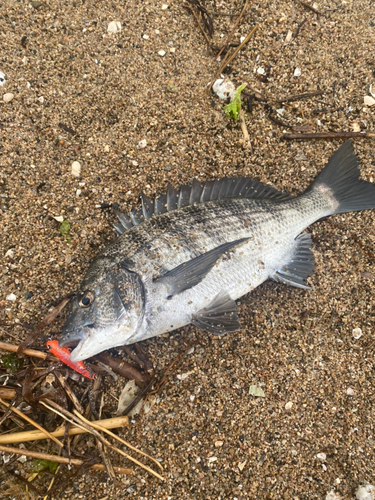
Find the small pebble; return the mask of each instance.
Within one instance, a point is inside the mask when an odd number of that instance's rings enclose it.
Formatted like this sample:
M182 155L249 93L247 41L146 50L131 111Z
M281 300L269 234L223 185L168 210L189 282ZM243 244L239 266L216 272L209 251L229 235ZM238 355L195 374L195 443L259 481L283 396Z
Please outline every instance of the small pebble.
M356 328L354 329L353 329L352 333L354 338L357 339L358 339L362 336L362 332L361 328Z
M348 388L346 392L347 394L353 396L355 394L353 389L352 388Z
M290 401L286 403L285 408L287 410L291 409L293 405L293 402Z
M163 4L161 8L163 10L167 10L169 6L167 4Z
M6 252L5 257L9 257L12 258L14 257L14 253L13 249L10 249Z
M364 99L364 104L370 107L374 105L375 103L375 99L373 97L369 96L365 96Z
M12 101L14 97L14 94L12 93L7 93L3 95L3 101L6 103L8 103Z
M64 217L62 216L57 216L52 218L56 219L55 220L61 223L64 221Z
M140 141L137 146L140 149L142 149L146 147L147 145L147 141L144 139Z
M216 441L215 443L215 447L218 448L223 446L224 442L222 441Z
M74 161L71 166L71 172L73 176L79 178L81 173L81 165L78 161Z
M263 390L259 387L255 385L251 385L249 388L249 395L251 395L257 397L265 397L265 394Z
M30 2L30 5L36 10L40 9L42 6L42 2L38 0L34 0Z
M299 68L295 68L294 75L296 77L302 76L301 75L301 69Z
M6 297L6 300L14 302L15 300L16 302L17 296L12 293L10 294Z
M219 79L214 82L214 83L212 87L213 92L217 94L219 98L223 99L227 99L227 98L232 96L235 90L235 86L234 85L231 81L226 81L223 79Z
M149 35L145 34L143 35L143 39L148 40L150 38Z
M5 78L5 74L4 73L0 71L0 86L3 86L6 82Z
M366 484L359 487L356 492L356 499L359 500L375 500L375 488L374 486L370 484Z
M167 53L163 50L159 50L161 51L158 51L158 55L160 55L161 57L165 57L163 56Z
M113 33L114 34L121 31L121 23L117 21L113 21L111 22L110 22L107 29L109 33Z
M325 453L321 452L323 453L319 453L315 456L319 459L323 461L325 461L327 457Z

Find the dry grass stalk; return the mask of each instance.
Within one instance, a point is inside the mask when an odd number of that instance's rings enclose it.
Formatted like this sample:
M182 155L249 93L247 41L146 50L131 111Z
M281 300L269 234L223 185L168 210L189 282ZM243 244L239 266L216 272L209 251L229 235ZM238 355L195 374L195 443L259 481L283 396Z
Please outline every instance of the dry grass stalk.
M311 133L301 134L303 133L293 134L283 134L282 138L291 140L292 139L319 139L342 138L357 138L355 137L364 138L375 138L375 133L371 132L346 132L331 132Z
M244 115L244 114L241 108L239 117L241 129L243 134L244 140L244 145L245 145L249 148L252 154L252 148L250 138L247 127L245 122Z
M216 58L217 60L225 48L228 47L230 41L233 35L243 16L248 5L248 0L246 0L242 10L240 14L231 31L226 40L223 44L221 49L217 55Z
M91 425L85 423L82 418L79 418L61 407L56 403L47 399L48 405L46 402L40 401L41 404L62 417L71 423L75 423L77 426L87 430L89 432L95 436L111 449L115 451L128 459L158 478L164 482L164 478L156 472L149 467L143 464L134 458L113 445L105 438L95 429Z
M59 361L55 357L50 355L50 354L39 351L32 349L27 349L29 348L22 350L22 354L24 354L42 359L50 359L55 361ZM19 346L16 345L3 342L0 342L0 349L2 349L6 351L14 352L18 352Z
M63 444L54 436L38 424L35 422L29 417L16 408L12 406L9 408L15 413L21 417L36 428L45 434L46 437L51 439L62 448L63 448ZM0 398L0 402L6 406L7 408L8 406L9 405Z
M16 395L16 391L13 389L4 388L0 388L0 398L7 399L13 399Z
M72 458L67 458L60 456L53 455L40 452L32 451L27 450L13 447L8 447L0 445L0 452L12 453L16 454L23 455L34 458L47 460L63 464L71 464L79 466L85 463L81 460ZM123 474L133 474L133 469L118 467L114 466L113 468L115 472ZM95 464L89 468L98 470L105 471L104 465L100 464Z
M37 440L46 439L47 437L44 432L36 431L28 431L24 432L21 432L0 436L0 444L13 444ZM101 420L100 423L101 427L109 429L118 428L123 427L128 425L129 423L128 417L116 417L114 418ZM76 435L85 433L88 431L85 429L79 428L73 424L73 426L68 430L68 435ZM60 437L64 436L64 431L65 426L60 427L50 434L55 437Z
M211 83L208 88L208 91L210 91L213 85L217 79L218 77L223 71L232 61L236 56L241 49L247 44L251 37L255 32L258 28L258 25L256 25L247 36L243 42L238 46L232 54L227 56L224 60L218 71L216 73Z
M96 429L106 433L129 448L146 457L153 461L163 472L163 468L159 462L155 459L141 450L140 450L113 433L107 429L103 427L98 423L89 421L86 419L81 415L79 415L74 409L74 414L79 418Z
M84 411L82 407L74 393L71 389L69 385L61 374L60 374L56 372L54 374L57 378L59 381L61 385L66 392L68 396L71 400L76 409L81 413L85 412Z

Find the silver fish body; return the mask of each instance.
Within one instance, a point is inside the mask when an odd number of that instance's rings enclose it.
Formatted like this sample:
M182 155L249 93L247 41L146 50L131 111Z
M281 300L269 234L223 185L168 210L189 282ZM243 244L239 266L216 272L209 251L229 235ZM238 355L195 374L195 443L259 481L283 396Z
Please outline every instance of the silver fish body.
M119 212L120 232L124 231L117 240L94 259L83 281L80 292L74 300L60 344L79 342L71 357L73 361L83 360L109 348L132 343L167 332L191 323L211 333L220 334L241 329L234 301L249 292L269 278L301 288L309 288L305 280L313 270L314 266L310 234L301 232L318 219L335 213L375 208L375 185L358 180L359 170L350 142L346 142L336 153L309 189L299 197L292 198L258 182L243 178L209 182L202 186L194 182L192 188L183 187L179 193L170 188L168 196L153 203L144 197L142 214L132 213L130 219ZM138 222L137 217L145 220L125 231L125 227Z

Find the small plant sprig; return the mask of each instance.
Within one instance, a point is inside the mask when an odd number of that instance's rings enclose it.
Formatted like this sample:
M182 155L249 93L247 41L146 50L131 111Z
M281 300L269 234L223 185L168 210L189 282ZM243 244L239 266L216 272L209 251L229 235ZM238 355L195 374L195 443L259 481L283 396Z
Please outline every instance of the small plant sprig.
M226 115L233 119L237 121L240 117L241 107L241 93L247 85L248 84L244 83L237 88L233 94L231 98L231 102L223 107Z
M70 243L72 238L71 237L69 234L70 229L70 225L67 221L63 221L60 226L59 230L61 235L66 237L66 242L69 243Z

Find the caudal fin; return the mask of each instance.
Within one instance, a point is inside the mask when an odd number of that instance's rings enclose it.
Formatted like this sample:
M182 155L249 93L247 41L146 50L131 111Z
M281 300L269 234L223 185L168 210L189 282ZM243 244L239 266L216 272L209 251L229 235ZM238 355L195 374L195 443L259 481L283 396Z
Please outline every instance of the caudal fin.
M342 213L354 211L358 211L375 208L375 185L368 182L359 180L360 173L358 160L354 152L353 147L350 141L346 141L331 158L323 170L315 180L308 190L317 189L324 191L330 190L330 194L335 207L333 213Z

